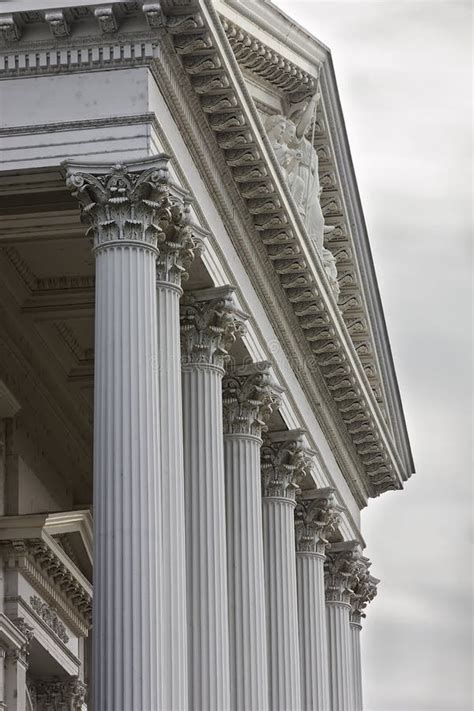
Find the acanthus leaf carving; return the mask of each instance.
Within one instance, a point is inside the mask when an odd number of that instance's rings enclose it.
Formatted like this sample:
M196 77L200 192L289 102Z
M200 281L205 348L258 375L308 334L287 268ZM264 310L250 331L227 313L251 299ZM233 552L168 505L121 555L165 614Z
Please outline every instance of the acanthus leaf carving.
M96 171L86 172L79 166L66 163L67 171L66 183L80 204L82 221L89 225L89 231L94 237L94 250L119 244L133 244L145 246L156 250L158 240L163 234L163 229L168 227L168 205L164 200L169 200L168 175L168 157L158 155L153 161L153 165L142 170L139 165L116 165L104 167L98 167ZM160 210L164 211L164 224L160 224Z
M279 406L281 389L274 382L271 376L269 363L264 362L245 366L229 368L226 372L223 379L223 412L224 434L238 434L251 435L259 437L266 428L266 423L274 410Z
M380 581L370 574L369 570L371 566L370 560L363 555L358 571L358 573L352 584L352 593L350 601L351 607L351 620L356 623L360 623L361 618L366 616L365 610L367 606L375 597L377 593L377 586Z
M328 541L328 536L335 531L340 522L340 509L337 505L335 497L335 490L329 487L315 490L311 492L306 492L297 498L297 505L295 511L295 531L297 552L312 552L323 555Z
M361 570L363 567L363 559L360 544L355 541L346 542L333 544L326 549L325 572L325 589L327 602L336 602L350 605L356 583Z
M274 497L287 499L294 503L296 499L296 493L305 477L310 477L313 464L313 454L306 445L303 439L303 433L298 430L276 433L272 432L264 438L261 450L261 464L263 497Z
M180 310L181 328L181 351L183 368L192 365L210 365L222 368L229 355L229 350L235 341L245 333L244 321L248 317L236 308L234 300L234 290L232 286L191 292L185 292L181 300Z
M189 206L186 201L178 202L165 195L159 210L159 221L160 231L158 235L157 282L168 282L180 286L188 277L188 270L194 259L197 249L197 245L192 233L192 228L189 224Z

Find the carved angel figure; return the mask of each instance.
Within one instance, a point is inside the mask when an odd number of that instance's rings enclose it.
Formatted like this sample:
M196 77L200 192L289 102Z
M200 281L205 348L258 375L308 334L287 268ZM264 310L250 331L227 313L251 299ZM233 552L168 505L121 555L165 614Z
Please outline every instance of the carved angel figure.
M268 117L265 123L267 134L299 212L302 217L309 235L322 259L329 280L334 291L338 294L337 271L332 253L324 247L324 234L330 231L334 228L325 226L320 201L321 188L319 183L318 158L316 151L306 134L316 115L316 108L321 95L317 92L303 109L295 108L289 118L279 114Z

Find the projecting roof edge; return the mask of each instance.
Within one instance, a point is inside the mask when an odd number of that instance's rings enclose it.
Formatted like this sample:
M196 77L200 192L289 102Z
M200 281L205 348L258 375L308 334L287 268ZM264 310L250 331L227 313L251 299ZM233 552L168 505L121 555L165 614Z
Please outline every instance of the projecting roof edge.
M332 297L324 270L315 254L287 187L281 179L281 173L257 111L249 94L243 77L212 3L204 0L200 3L189 3L186 13L181 5L176 15L170 2L166 3L168 18L165 25L174 42L174 48L200 99L203 112L216 137L254 222L255 227L267 249L284 290L319 365L324 379L365 470L366 482L370 497L392 488L399 488L406 477L403 466L341 317ZM289 256L282 247L282 241L292 244L295 251Z
M237 13L251 21L255 28L262 30L289 47L291 51L306 61L299 66L309 71L309 75L315 76L316 72L310 72L316 61L321 63L321 81L326 94L331 100L324 105L326 117L331 119L331 138L336 140L342 148L338 153L338 169L344 172L344 193L345 203L352 213L357 238L350 241L356 252L357 262L356 266L365 276L361 292L369 318L369 327L376 353L386 403L394 436L408 475L414 472L414 465L393 358L364 216L351 153L330 49L268 0L218 0L216 7L224 9L231 8L236 11L228 18L235 22ZM297 33L297 42L290 36L294 28ZM276 51L277 47L269 44L269 48Z
M377 351L379 366L381 370L395 437L408 472L415 473L414 462L394 363L392 351L369 238L354 166L342 107L336 79L332 57L330 54L324 72L327 79L328 91L332 97L331 106L336 108L335 114L337 119L335 126L339 138L343 146L340 157L346 162L347 184L351 192L351 205L357 225L357 233L361 241L354 239L354 246L357 250L358 264L366 270L367 277L364 281L364 295L369 313L371 317L370 323Z

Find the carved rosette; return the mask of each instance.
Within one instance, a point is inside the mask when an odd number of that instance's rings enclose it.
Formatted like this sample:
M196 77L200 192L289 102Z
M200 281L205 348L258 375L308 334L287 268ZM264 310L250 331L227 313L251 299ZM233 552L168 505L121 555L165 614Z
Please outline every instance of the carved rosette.
M229 355L229 350L234 342L246 332L243 322L246 316L237 310L233 301L234 290L230 287L222 289L208 289L200 291L185 293L180 304L182 365L186 367L191 365L212 366L222 368Z
M147 247L156 251L158 243L167 241L167 233L170 229L170 204L169 189L167 185L168 173L168 157L157 156L149 167L142 169L142 164L116 165L108 167L99 166L87 173L80 165L68 164L66 183L80 204L82 221L89 225L88 233L93 236L95 250L115 246L137 246Z
M279 434L274 433L265 438L261 450L261 466L263 493L263 497L284 498L292 502L296 501L296 492L304 478L310 475L312 464L312 454L303 441L301 433L297 431L293 433L289 431L282 434L281 439Z
M328 541L328 537L337 527L340 521L340 513L337 507L333 488L325 488L314 491L309 498L306 494L304 499L300 497L295 510L295 528L296 548L297 552L311 552L323 555Z
M357 542L349 542L331 545L326 553L325 570L325 583L326 601L350 604L354 594L354 590L364 566L360 547Z
M264 362L247 366L228 369L223 379L223 416L224 434L237 434L261 437L262 432L266 430L266 424L272 413L280 405L280 388L274 383L270 374L270 363Z
M157 283L164 282L178 286L188 278L188 270L194 258L196 249L196 243L192 235L191 227L189 225L189 205L186 201L179 202L166 196L162 201L159 213L160 219L160 230L158 238Z

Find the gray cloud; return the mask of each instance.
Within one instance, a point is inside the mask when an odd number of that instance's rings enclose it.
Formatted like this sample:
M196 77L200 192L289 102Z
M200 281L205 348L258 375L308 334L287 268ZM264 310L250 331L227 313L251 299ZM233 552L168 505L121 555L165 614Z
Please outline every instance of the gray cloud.
M374 574L382 579L379 595L370 606L363 634L364 691L366 711L467 711L471 708L470 669L472 662L471 618L471 517L472 503L471 304L472 97L471 92L472 7L470 2L418 0L332 2L277 0L280 7L331 48L394 355L417 471L403 492L393 492L371 502L363 515L363 527Z

